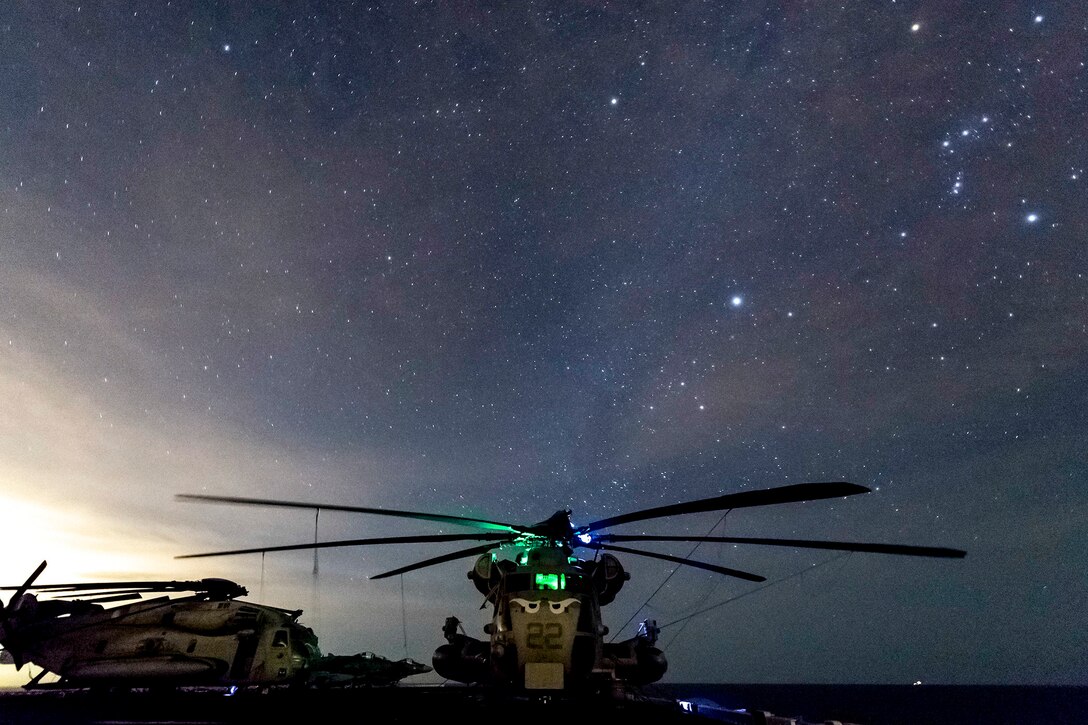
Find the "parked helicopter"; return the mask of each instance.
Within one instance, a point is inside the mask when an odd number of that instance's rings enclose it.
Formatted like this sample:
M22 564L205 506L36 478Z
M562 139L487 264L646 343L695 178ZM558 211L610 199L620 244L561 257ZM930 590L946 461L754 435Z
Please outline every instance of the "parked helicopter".
M266 685L290 683L300 679L320 653L314 631L298 623L301 612L237 600L248 593L245 588L229 580L109 582L35 585L35 581L46 567L44 560L22 586L1 588L16 591L0 612L0 635L5 661L19 668L29 661L44 669L29 685L35 685L50 672L60 677L63 685ZM142 601L108 608L102 605L135 599ZM53 599L40 599L30 590L48 593ZM156 593L165 595L144 601L143 594ZM166 594L192 592L186 597L172 598Z
M753 582L766 581L761 575L676 556L619 546L615 542L717 542L945 558L963 558L964 550L895 544L717 536L672 536L603 534L598 532L623 524L685 514L844 497L869 492L869 488L848 482L820 482L752 490L636 511L574 526L566 509L534 525L520 525L448 515L350 506L210 495L180 494L178 500L363 513L424 520L473 528L487 533L381 537L191 554L177 558L188 558L309 549L405 543L469 541L487 542L371 576L380 579L467 557L478 557L468 576L493 609L491 622L485 625L486 642L464 634L456 617L449 617L442 630L448 643L437 648L432 659L437 674L460 682L504 685L528 689L569 689L652 683L664 676L668 662L656 645L657 628L652 621L644 622L636 636L619 643L604 643L608 629L603 623L600 608L612 601L630 576L610 551L669 561ZM581 547L598 552L591 561L573 555ZM510 558L498 558L495 549L506 549Z
M409 676L431 672L432 668L409 658L394 661L371 652L364 652L354 655L327 655L313 662L306 683L314 687L370 687L395 685L402 679Z

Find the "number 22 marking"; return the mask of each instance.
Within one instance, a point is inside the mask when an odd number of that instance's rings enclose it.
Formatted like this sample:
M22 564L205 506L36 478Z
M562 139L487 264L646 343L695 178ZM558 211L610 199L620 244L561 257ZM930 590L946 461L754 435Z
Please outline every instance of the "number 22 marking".
M527 646L529 648L559 649L562 646L559 641L562 638L563 632L561 624L556 622L548 623L542 623L536 622L527 624L528 635Z

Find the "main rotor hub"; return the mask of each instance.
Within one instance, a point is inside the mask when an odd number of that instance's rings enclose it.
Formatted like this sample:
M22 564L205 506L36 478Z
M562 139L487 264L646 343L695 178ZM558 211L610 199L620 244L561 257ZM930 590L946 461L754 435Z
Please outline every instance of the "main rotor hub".
M559 545L570 547L575 534L570 518L572 512L569 508L555 512L550 518L525 529L525 534L546 538Z

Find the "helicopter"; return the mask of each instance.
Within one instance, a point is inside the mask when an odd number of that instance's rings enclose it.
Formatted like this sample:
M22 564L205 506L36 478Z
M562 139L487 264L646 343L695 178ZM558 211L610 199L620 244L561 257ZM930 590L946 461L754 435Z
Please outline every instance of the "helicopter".
M300 612L238 600L249 592L243 587L226 579L209 578L196 581L141 581L35 585L36 580L48 564L44 561L21 586L0 587L15 592L0 611L0 645L4 645L2 661L20 668L29 661L43 669L26 687L36 687L49 672L59 676L61 686L81 686L276 685L299 681L306 675L310 663L321 657L314 631L298 623ZM135 599L141 601L110 607L102 605ZM31 590L55 597L40 600ZM164 595L143 600L144 593ZM174 598L167 595L186 592L190 595Z
M394 661L371 652L364 652L353 655L326 655L313 662L307 680L308 686L321 688L334 687L385 687L395 685L402 679L409 676L431 672L432 668L409 658Z
M867 487L846 481L804 483L750 490L630 512L575 526L567 508L533 525L522 525L440 514L342 505L201 494L178 494L181 501L349 512L415 519L474 528L479 533L400 536L318 542L181 555L177 559L313 549L355 546L466 541L486 542L370 576L376 580L464 558L477 557L468 577L492 608L491 621L484 626L487 641L466 635L457 617L448 617L442 629L446 642L436 649L432 659L435 672L448 680L529 690L599 690L656 683L667 672L667 660L655 645L659 629L653 620L644 621L633 638L608 644L600 608L612 602L630 576L613 552L662 560L752 582L766 581L761 575L698 560L618 545L631 542L712 542L943 558L963 558L967 552L950 548L895 544L750 537L632 535L603 533L607 529L624 524L678 515L846 497L871 492ZM575 556L578 548L596 552L591 560Z

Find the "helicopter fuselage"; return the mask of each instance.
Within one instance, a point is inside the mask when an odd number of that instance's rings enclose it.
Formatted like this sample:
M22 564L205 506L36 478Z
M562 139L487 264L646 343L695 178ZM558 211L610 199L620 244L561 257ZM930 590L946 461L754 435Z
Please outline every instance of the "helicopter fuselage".
M606 555L595 561L581 561L563 547L547 544L529 547L512 560L497 561L490 553L481 557L468 575L493 606L492 620L484 627L490 641L477 640L457 631L458 620L450 618L445 629L447 644L437 648L434 657L435 671L446 678L464 682L510 685L527 689L564 689L620 680L657 681L667 668L662 654L645 635L615 645L603 643L608 630L602 623L601 606L612 601L627 576L614 556Z
M315 633L295 621L298 613L236 600L171 599L163 597L107 609L84 601L37 601L30 594L20 610L17 626L10 628L5 647L13 654L55 674L69 684L214 684L218 685L277 684L293 682L319 654Z

